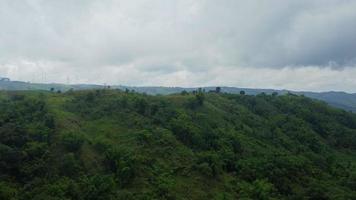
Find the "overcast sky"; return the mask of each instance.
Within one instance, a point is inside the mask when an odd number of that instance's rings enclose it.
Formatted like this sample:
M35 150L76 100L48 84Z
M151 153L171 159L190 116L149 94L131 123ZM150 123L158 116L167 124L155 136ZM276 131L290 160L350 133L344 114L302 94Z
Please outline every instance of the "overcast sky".
M36 82L88 83L132 85L190 86L215 86L213 85L321 91L336 90L356 92L356 0L190 0L0 0L0 76L5 76L17 80Z

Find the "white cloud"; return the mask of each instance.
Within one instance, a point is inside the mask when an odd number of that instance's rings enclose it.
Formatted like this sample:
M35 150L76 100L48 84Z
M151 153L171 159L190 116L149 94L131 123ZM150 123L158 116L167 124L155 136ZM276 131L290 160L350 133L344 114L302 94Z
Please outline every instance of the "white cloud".
M356 74L354 69L356 57L356 2L349 0L253 0L249 1L229 0L187 0L175 1L157 0L153 1L143 0L126 1L122 0L85 0L72 1L68 0L58 1L34 0L0 0L0 75L5 75L15 79L42 82L66 82L68 77L73 82L143 85L190 86L207 85L228 85L233 86L283 88L302 90L343 90L356 92L356 84L352 79Z

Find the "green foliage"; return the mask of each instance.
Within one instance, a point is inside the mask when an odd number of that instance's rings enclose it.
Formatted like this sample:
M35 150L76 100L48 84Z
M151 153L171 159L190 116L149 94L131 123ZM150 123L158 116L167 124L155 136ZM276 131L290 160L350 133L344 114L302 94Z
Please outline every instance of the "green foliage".
M18 190L16 188L9 186L9 183L4 182L0 182L0 199L8 200L17 199L18 195Z
M274 187L274 185L269 182L265 179L259 180L261 179L257 179L251 183L248 183L244 182L240 184L239 189L241 192L240 194L242 198L248 198L253 199L266 200L277 199L276 196L276 190Z
M60 164L60 169L61 175L67 176L70 177L78 176L81 171L80 163L79 163L77 158L76 157L73 153L69 153L64 155Z
M110 171L115 174L118 183L121 187L125 187L132 181L135 176L135 168L137 163L136 162L134 155L133 156L131 152L126 151L125 149L111 148L106 151L106 153L105 157L106 157L107 166Z
M186 92L167 96L151 96L128 91L111 90L75 91L60 94L54 93L18 92L0 93L0 199L166 199L356 199L356 115L330 107L324 103L296 95L260 94L256 96L225 94L217 87L215 92L206 93L201 89L190 93Z
M142 98L136 98L138 99L134 99L134 106L138 113L142 114L143 115L145 114L148 108L148 104L146 100Z
M81 199L90 200L101 200L114 199L116 186L114 178L112 176L104 175L93 175L95 176L88 177L84 177L80 180L79 185L81 190L80 193L80 197Z
M64 133L61 135L61 139L60 141L68 151L75 152L79 150L85 141L85 139L83 135L80 134L82 133L67 132L69 133Z
M203 105L205 98L205 96L203 92L198 92L195 97L196 97L197 104L200 106Z
M211 177L215 177L221 174L222 168L222 161L219 157L219 155L213 152L201 152L203 153L199 153L197 162L199 171L206 175L210 176Z
M38 175L42 175L46 172L44 168L44 163L48 160L47 153L49 150L48 146L50 143L51 136L54 127L48 122L54 120L48 112L47 106L42 99L32 98L15 93L16 94L10 94L8 99L2 100L0 102L0 171L2 176L6 178L13 178L18 181L26 181L31 180Z

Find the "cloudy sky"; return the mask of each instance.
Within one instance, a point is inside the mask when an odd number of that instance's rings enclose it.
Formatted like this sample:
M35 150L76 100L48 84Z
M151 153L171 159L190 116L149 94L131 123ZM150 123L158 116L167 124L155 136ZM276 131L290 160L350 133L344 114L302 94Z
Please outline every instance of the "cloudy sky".
M210 86L214 85L320 91L337 90L356 92L356 1L351 0L201 0L43 0L0 0L0 76L5 76L17 80L36 82L88 83L133 85L192 86Z

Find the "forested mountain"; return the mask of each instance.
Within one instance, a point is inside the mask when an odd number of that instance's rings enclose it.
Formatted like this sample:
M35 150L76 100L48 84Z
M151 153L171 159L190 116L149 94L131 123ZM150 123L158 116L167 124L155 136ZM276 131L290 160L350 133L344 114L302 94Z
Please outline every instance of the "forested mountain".
M260 94L255 96L235 94L193 92L160 96L145 95L128 91L110 90L89 90L62 93L33 91L25 92L0 92L0 199L42 199L222 199L356 199L356 115L330 107L326 103L291 94L279 95Z
M52 83L48 84L40 83L33 83L17 81L0 81L0 90L10 91L19 90L24 91L31 90L39 90L50 91L50 90L63 92L71 90L78 90L103 89L109 87L113 89L129 90L133 90L140 93L152 94L154 95L158 94L165 95L177 93L184 91L189 91L189 92L199 89L197 88L167 87L139 87L116 85L109 86L105 85L85 84L76 84L72 85L66 84L60 84ZM281 94L294 93L292 94L304 95L311 98L321 100L327 102L329 105L349 111L356 112L356 94L352 94L343 92L306 92L308 91L301 92L284 90L264 89L245 88L229 87L221 87L221 92L235 94L239 94L241 90L247 94L252 95L256 95L262 93L271 94L275 92ZM204 87L200 88L206 91L215 90L216 87Z

